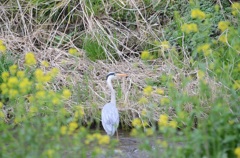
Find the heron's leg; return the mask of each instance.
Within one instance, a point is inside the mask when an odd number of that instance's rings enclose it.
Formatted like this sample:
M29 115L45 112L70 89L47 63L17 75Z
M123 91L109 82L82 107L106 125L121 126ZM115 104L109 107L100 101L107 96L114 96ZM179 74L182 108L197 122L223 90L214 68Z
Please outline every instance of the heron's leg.
M118 141L119 141L118 132L118 130L116 130L116 136Z

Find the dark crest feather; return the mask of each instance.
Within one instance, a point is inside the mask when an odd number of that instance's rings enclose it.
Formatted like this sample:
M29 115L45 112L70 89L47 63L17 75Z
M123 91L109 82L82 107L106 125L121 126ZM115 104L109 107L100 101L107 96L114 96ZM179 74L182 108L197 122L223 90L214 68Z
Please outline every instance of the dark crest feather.
M109 76L113 75L114 77L115 75L115 73L113 72L111 72L107 74L106 79L107 80Z

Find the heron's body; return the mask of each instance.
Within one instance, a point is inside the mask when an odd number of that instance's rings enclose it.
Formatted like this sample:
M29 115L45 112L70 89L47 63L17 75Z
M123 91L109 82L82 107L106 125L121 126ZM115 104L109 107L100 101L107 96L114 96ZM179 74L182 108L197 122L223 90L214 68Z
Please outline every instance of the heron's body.
M117 77L118 76L128 76L125 74L117 74L113 72L112 72L107 75L107 84L111 92L111 99L110 103L105 104L102 110L101 115L102 124L104 129L109 136L113 136L114 134L117 130L119 123L119 115L118 110L116 106L116 101L115 90L114 90L112 85L111 80Z
M107 133L108 135L113 136L118 127L119 123L119 115L118 111L116 107L117 106L111 103L108 103L103 107L102 112L102 124L104 129Z

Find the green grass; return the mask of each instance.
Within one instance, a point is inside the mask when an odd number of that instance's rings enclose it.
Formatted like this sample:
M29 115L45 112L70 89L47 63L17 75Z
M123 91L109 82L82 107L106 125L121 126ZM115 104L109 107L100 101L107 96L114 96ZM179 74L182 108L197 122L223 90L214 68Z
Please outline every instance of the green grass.
M92 39L86 38L84 41L83 45L83 49L86 51L86 55L89 59L93 61L106 59L107 58L105 53L101 45L98 44L98 42Z

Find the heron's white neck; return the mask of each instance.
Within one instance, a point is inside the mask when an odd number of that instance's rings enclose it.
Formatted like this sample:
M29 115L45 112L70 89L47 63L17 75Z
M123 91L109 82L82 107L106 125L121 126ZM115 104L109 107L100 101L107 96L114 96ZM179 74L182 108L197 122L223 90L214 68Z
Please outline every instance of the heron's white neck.
M111 83L112 78L108 78L107 80L107 84L110 89L111 93L111 99L110 103L113 103L111 104L116 105L116 101L115 90L113 89L112 82Z

